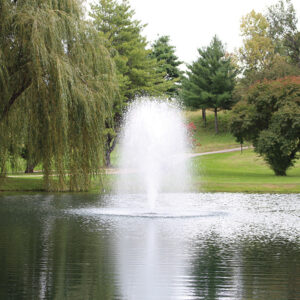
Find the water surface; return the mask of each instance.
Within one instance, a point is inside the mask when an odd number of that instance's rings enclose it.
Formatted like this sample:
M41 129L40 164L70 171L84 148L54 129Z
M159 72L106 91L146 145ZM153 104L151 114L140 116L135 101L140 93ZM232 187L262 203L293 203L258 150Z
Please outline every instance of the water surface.
M155 299L257 299L261 300L278 299L300 299L300 194L284 195L219 194L164 194L159 197L156 214L148 213L145 196L141 195L105 196L82 194L71 194L9 195L0 197L0 299L136 299L140 300Z

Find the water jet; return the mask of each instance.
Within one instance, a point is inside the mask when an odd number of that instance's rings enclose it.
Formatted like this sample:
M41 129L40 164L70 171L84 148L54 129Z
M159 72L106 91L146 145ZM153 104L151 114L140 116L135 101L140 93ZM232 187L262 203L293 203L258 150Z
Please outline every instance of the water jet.
M182 113L178 104L171 102L148 98L141 98L136 101L130 106L126 115L120 141L120 168L135 171L130 174L121 174L117 186L117 191L119 194L130 193L142 193L146 195L147 200L148 212L153 213L157 210L156 204L160 194L163 193L182 192L187 190L189 174L187 160L187 154L189 150L187 132Z

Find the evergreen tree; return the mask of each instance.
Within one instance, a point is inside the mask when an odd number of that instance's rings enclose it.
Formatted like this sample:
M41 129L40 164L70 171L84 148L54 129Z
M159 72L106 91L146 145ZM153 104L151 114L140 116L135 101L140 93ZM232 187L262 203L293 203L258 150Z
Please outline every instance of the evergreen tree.
M45 189L50 190L85 190L89 187L91 175L98 172L103 159L103 140L106 120L110 113L111 104L116 88L113 65L108 53L97 33L86 22L82 21L82 11L78 0L63 0L59 1L43 0L12 1L0 0L0 164L1 172L5 173L8 161L20 155L25 147L28 160L41 162L44 173Z
M89 14L93 19L93 23L100 35L106 39L108 48L116 64L120 86L120 92L122 100L128 101L133 100L136 96L149 95L158 95L165 92L169 85L165 82L163 73L158 72L158 65L156 59L151 58L151 50L146 49L147 43L146 39L142 35L142 31L145 26L133 18L135 13L131 8L127 0L122 0L120 3L114 0L99 0L98 4L92 6L92 13Z
M172 83L165 80L165 73L161 73L156 59L151 57L151 50L147 49L147 41L142 35L142 31L145 26L133 18L135 13L131 8L127 0L123 0L120 2L113 0L99 0L97 4L92 6L92 11L89 15L92 17L93 23L100 36L106 40L106 45L116 65L119 87L119 98L116 98L113 111L113 122L106 122L106 165L110 166L110 155L114 148L116 143L116 139L119 128L123 110L127 103L131 101L138 96L151 95L155 96L164 94L170 87Z
M225 52L222 42L215 36L209 46L202 49L198 49L199 57L197 61L188 66L187 76L184 79L182 85L182 97L186 106L195 109L203 108L202 109L210 108L214 110L215 116L215 132L218 133L218 122L217 111L223 109L230 109L234 103L232 96L232 92L234 87L235 81L236 71L229 56Z
M151 56L157 59L160 64L158 70L161 73L165 73L165 80L172 82L172 86L168 89L166 93L171 97L177 97L179 93L179 89L180 81L182 75L182 71L178 68L182 63L175 54L175 47L170 44L170 40L169 36L161 36L153 43Z

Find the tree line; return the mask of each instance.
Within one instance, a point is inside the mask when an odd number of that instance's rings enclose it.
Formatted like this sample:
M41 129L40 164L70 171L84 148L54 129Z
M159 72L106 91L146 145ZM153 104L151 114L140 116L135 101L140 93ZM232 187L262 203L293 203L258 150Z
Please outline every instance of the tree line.
M162 96L181 99L187 108L202 109L204 122L207 108L214 110L216 134L218 130L218 110L232 109L231 130L239 142L251 140L257 152L264 156L276 174L284 175L287 167L293 164L299 150L299 106L300 34L297 29L297 19L291 0L281 0L275 5L269 7L265 15L252 11L241 20L241 33L244 38L243 45L238 53L229 54L216 35L207 47L198 49L199 56L183 73L179 67L182 63L175 54L175 47L171 45L169 35L161 36L150 46L142 32L145 25L135 19L135 13L127 0L99 0L91 7L90 20L86 20L81 3L75 0L64 0L60 1L42 0L11 1L0 0L0 172L4 176L9 165L14 168L20 156L26 160L28 173L38 164L42 166L46 190L88 190L92 177L103 164L110 166L110 155L116 144L123 116L129 103L139 96ZM284 156L286 161L279 171L274 162L282 161ZM285 124L285 130L277 124Z
M39 164L43 170L45 190L64 190L79 191L88 189L93 175L97 174L103 163L110 166L110 154L115 145L121 119L128 103L138 96L147 95L175 95L178 91L177 83L180 73L176 68L180 63L175 55L175 48L169 45L169 38L165 36L161 37L148 49L148 43L141 33L144 26L134 18L134 12L131 8L128 1L100 0L92 8L90 15L93 21L87 21L80 0L63 0L59 1L43 0L10 1L0 0L0 172L3 178L9 167L14 168L22 156L27 162L26 172L30 172Z
M243 39L243 45L236 53L230 54L226 52L221 41L215 36L209 46L197 50L200 57L191 64L182 80L182 86L181 95L188 108L195 109L202 109L204 122L205 122L205 109L212 109L215 114L215 130L218 134L218 126L217 111L231 108L231 131L241 145L244 141L250 141L253 145L256 152L260 154L274 171L276 175L286 175L286 170L293 165L299 156L300 145L300 33L297 28L297 19L294 7L290 0L279 0L276 4L268 7L266 14L258 13L253 10L242 18L240 28Z

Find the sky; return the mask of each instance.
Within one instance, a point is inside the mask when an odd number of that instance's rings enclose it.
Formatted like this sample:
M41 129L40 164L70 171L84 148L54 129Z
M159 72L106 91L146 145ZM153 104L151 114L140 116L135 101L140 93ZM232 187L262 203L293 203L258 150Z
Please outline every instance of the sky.
M176 54L181 61L189 64L197 59L197 49L208 45L215 34L225 44L228 52L233 52L235 48L239 48L242 44L242 40L240 36L240 24L241 18L253 9L257 12L265 13L267 7L278 2L277 0L173 0L129 0L131 8L135 10L135 19L140 20L142 24L148 24L143 32L150 44L159 36L166 35L170 35L170 44L176 47ZM300 24L300 0L292 0L299 21L298 28Z

